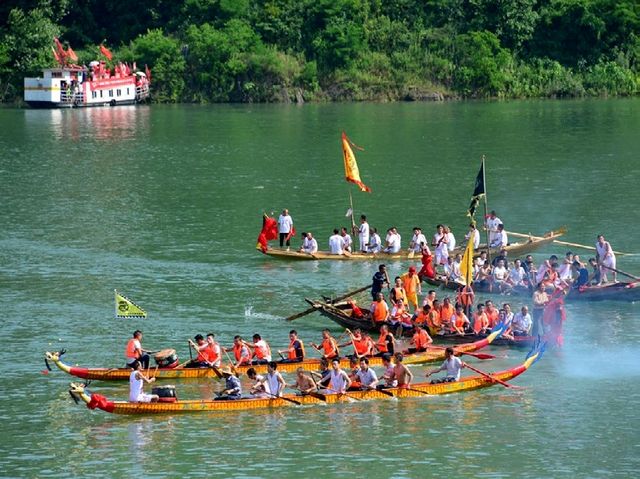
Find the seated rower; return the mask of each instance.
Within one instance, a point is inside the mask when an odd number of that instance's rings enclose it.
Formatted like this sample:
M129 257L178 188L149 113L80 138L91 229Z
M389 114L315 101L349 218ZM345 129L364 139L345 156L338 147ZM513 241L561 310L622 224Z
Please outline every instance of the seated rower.
M208 345L204 338L200 333L194 336L195 342L190 339L188 340L189 346L195 350L197 354L196 358L190 361L184 366L188 368L210 367L211 365L208 360Z
M498 324L499 320L499 312L497 308L496 308L491 300L485 300L485 313L488 319L489 323L488 329L492 329Z
M525 271L521 263L520 259L516 259L513 264L513 266L510 270L507 278L507 282L511 288L518 288L522 289L528 287L527 280L527 276Z
M269 397L263 384L264 380L264 376L258 374L254 368L249 368L247 371L248 378L252 381L252 385L250 389L250 397L255 398L265 398Z
M330 378L330 384L328 388L327 387L328 392L336 394L344 394L348 390L351 385L351 380L345 371L341 369L339 359L334 358L331 363L331 368L329 376Z
M263 377L262 383L265 387L266 394L272 397L279 397L282 395L283 391L286 386L286 383L280 372L277 371L277 363L272 361L267 364L267 374Z
M316 240L313 236L311 232L304 233L303 243L300 249L300 251L311 255L317 253L318 249L318 245Z
M397 387L397 381L395 378L394 367L391 361L391 355L387 353L382 355L382 359L384 371L383 375L381 380L385 381L382 384L379 382L376 387L378 390L390 388Z
M411 330L413 327L411 321L411 315L408 311L406 307L405 303L402 298L399 298L392 309L388 323L389 322L390 326L395 327L402 325L403 329Z
M359 359L359 358L373 355L374 351L374 344L369 335L363 335L360 328L356 328L352 333L348 328L346 331L351 340L337 346L341 347L352 346L354 350L353 354L349 356L351 357Z
M319 346L312 342L309 344L318 351L322 351L322 358L329 360L339 357L339 349L336 340L332 337L329 329L324 329L322 333L322 341L320 346Z
M375 356L384 356L384 354L393 354L395 351L395 340L394 335L390 333L387 325L382 325L380 328L380 335L377 342L375 346L378 352Z
M487 316L485 312L485 308L484 304L480 303L477 306L477 310L473 316L473 330L475 334L480 335L487 335L490 329L489 326L489 321Z
M245 341L244 344L248 348L253 350L251 365L267 364L272 361L271 350L267 342L261 338L260 334L254 334L252 338L253 340L253 344L249 343Z
M508 237L503 224L499 224L497 227L497 231L490 245L493 248L499 249L505 248L508 244Z
M440 312L441 306L439 300L434 299L432 308L428 311L427 321L428 331L431 336L441 333L442 325L440 317Z
M424 304L422 308L416 311L411 319L414 325L418 326L419 325L423 327L428 327L428 316L431 309L431 304Z
M511 340L514 339L511 328L511 324L507 321L507 315L505 310L504 309L500 309L498 313L498 321L504 324L505 324L505 328L501 334L502 338Z
M469 320L465 314L462 305L457 305L451 324L453 332L459 335L464 336L467 329L469 328L470 324Z
M466 367L466 364L454 355L454 351L452 347L447 347L445 351L445 359L443 363L439 368L431 370L426 373L427 378L435 373L446 370L446 377L439 379L435 379L431 381L432 384L448 382L457 382L460 378L460 372L462 368Z
M382 252L382 246L381 239L377 231L377 228L373 228L367 247L367 252L375 254Z
M443 301L442 305L440 309L440 322L441 332L445 333L453 331L452 323L452 319L455 312L455 308L451 302L449 297L445 297Z
M156 402L159 400L159 396L154 394L147 394L143 392L143 387L145 383L150 383L155 382L156 378L154 377L149 378L144 375L142 371L142 365L140 361L135 361L130 366L132 370L129 381L130 383L129 402L138 403L145 403Z
M236 400L241 399L242 390L240 380L237 378L229 367L223 367L220 371L223 375L225 379L225 387L220 394L215 397L214 396L214 400Z
M304 369L300 367L296 371L296 381L291 387L292 389L296 389L299 391L298 395L304 396L316 391L317 391L318 387L316 382L312 376L306 374Z
M251 353L249 349L246 345L242 337L238 335L234 336L234 340L232 348L221 348L224 352L233 351L234 358L235 360L234 367L245 365L249 365L251 362Z
M287 352L287 357L282 359L280 362L285 363L289 363L302 362L305 357L304 343L298 338L297 330L291 330L289 334L290 343L286 351L277 351L282 356L284 352Z
M343 246L344 252L348 254L352 252L352 248L353 242L351 236L347 233L347 228L343 227L342 226L340 233L341 236L343 241Z
M212 333L208 333L206 339L207 345L205 349L205 355L209 366L219 368L221 364L221 348L219 344L215 341L215 335Z
M396 277L394 280L394 285L390 292L390 299L393 305L399 301L399 300L403 300L406 305L407 301L407 296L400 277Z
M351 384L348 390L360 390L360 384L359 379L357 375L360 369L359 364L359 360L354 356L349 356L349 367L350 371L348 373L349 379L351 380Z
M406 389L410 387L410 384L413 378L413 375L407 366L403 364L403 357L402 353L395 353L395 365L393 371L394 378L397 382L397 387Z
M391 227L388 231L386 238L386 245L382 252L393 254L400 252L401 248L401 237L398 232L396 227Z
M433 341L433 340L422 326L416 323L414 333L412 338L409 343L414 347L409 347L408 352L410 353L421 352L426 351L428 347Z
M499 260L497 264L493 269L491 278L492 286L492 291L496 291L503 293L511 289L507 281L509 276L504 260Z
M585 265L578 260L574 260L573 264L572 266L576 274L576 278L573 283L572 288L575 289L579 289L582 287L589 285L589 273Z
M512 325L512 329L514 336L529 336L532 325L532 320L531 316L528 311L528 307L526 305L521 308L520 312L516 313L513 318Z
M369 359L365 357L360 359L360 365L359 369L357 373L357 377L360 384L360 389L365 390L370 390L375 389L378 383L378 379L376 374L374 370L369 367Z
M330 380L330 376L329 361L325 358L321 358L319 366L319 372L311 372L311 374L319 379L317 382L318 388L328 387Z

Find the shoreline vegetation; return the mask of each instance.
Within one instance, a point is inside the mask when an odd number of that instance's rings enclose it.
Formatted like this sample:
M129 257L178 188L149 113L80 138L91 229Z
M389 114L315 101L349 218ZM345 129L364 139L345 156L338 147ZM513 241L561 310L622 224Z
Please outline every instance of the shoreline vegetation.
M119 61L151 67L153 102L162 103L273 102L295 103L334 101L437 101L452 99L510 99L637 95L640 91L640 4L634 0L421 0L153 0L122 2L114 0L6 0L0 7L0 102L21 103L23 77L41 75L41 69L56 65L51 49L55 36L75 49L81 66L101 57L98 45L105 44L114 54L111 65Z

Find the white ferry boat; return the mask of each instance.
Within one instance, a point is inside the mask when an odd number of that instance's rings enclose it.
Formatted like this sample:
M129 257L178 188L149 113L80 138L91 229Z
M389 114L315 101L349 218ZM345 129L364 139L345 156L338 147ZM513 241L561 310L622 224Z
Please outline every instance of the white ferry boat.
M123 63L116 64L112 69L108 68L105 61L94 61L90 63L89 67L72 64L71 61L77 61L77 57L71 48L65 50L57 39L54 39L58 50L54 49L54 55L60 66L56 68L44 69L42 77L24 79L24 99L27 104L34 107L55 108L126 105L145 101L149 96L150 74L147 67L145 72L136 71L135 64L131 67ZM111 60L111 53L105 48L101 46L101 50L107 58Z

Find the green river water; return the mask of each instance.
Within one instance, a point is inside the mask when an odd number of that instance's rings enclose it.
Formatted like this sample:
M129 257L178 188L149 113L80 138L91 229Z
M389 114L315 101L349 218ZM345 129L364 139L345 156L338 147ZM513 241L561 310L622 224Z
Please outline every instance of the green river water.
M306 307L303 298L345 292L368 283L377 263L285 262L265 257L254 249L263 213L289 208L299 231L312 230L324 250L331 228L347 224L348 186L344 179L339 135L343 129L367 151L356 152L363 181L373 189L372 195L353 191L356 214L364 212L381 231L396 224L406 245L412 225L421 224L430 237L437 222L448 222L460 240L468 222L465 215L481 155L486 155L489 202L510 230L539 234L564 224L569 228L565 240L592 245L601 231L618 251L640 252L638 211L640 168L640 100L610 100L483 103L413 103L387 104L159 106L124 107L69 111L0 109L0 290L2 307L0 477L364 477L372 478L471 477L636 477L640 468L639 305L626 303L568 304L564 349L551 351L515 382L524 390L491 389L449 396L261 411L148 417L115 416L74 405L66 391L71 378L57 370L43 375L43 351L67 348L66 362L79 365L120 366L127 338L136 327L145 330L144 344L148 349L175 347L182 360L188 357L186 338L213 330L226 346L234 334L261 333L275 349L286 345L290 325L280 319ZM131 297L150 313L147 320L113 320L113 288ZM319 338L326 321L315 313L293 323L306 343ZM500 358L478 365L488 371L520 363L527 351L491 347ZM219 386L212 381L177 383L181 398L210 397ZM126 398L127 384L93 382L90 388L111 398ZM619 256L618 267L640 275L640 256ZM567 247L554 246L535 255L564 254ZM407 261L388 264L393 275L409 267ZM420 376L425 367L412 368Z

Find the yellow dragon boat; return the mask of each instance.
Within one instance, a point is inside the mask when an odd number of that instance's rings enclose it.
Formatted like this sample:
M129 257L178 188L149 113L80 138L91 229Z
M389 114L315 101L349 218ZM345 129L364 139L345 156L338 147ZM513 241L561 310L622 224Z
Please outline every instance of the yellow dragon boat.
M63 350L59 352L45 352L45 363L50 370L49 362L53 362L58 368L66 373L79 378L90 380L121 381L129 380L131 368L92 368L72 366L65 363L59 358L66 352ZM164 379L178 380L183 379L218 378L220 373L214 368L177 368L150 368L149 375L159 380ZM426 351L412 354L407 354L404 360L404 364L420 364L440 361L444 360L444 349L438 348L433 348ZM475 352L491 344L502 332L502 328L497 328L488 336L480 340L454 346L455 355ZM278 370L282 372L294 372L301 367L308 370L317 370L320 365L320 358L310 358L303 361L290 363L278 362ZM267 369L266 365L248 365L236 367L238 374L245 374L249 368L253 368L260 374L266 373ZM369 357L370 366L381 366L383 360L379 357ZM342 358L339 365L343 368L349 367L349 358Z
M523 363L510 369L492 373L465 377L459 381L434 384L428 383L413 384L408 388L391 388L382 390L352 391L328 394L318 393L302 396L288 394L278 398L250 398L234 400L178 400L174 402L134 403L123 401L111 401L99 394L88 391L85 385L71 382L69 392L76 402L81 400L91 409L99 409L110 413L128 415L153 414L168 414L213 411L221 412L321 404L361 401L361 400L418 397L449 394L489 387L499 384L508 385L506 382L511 380L528 370L543 355L545 345L538 345L527 356Z

